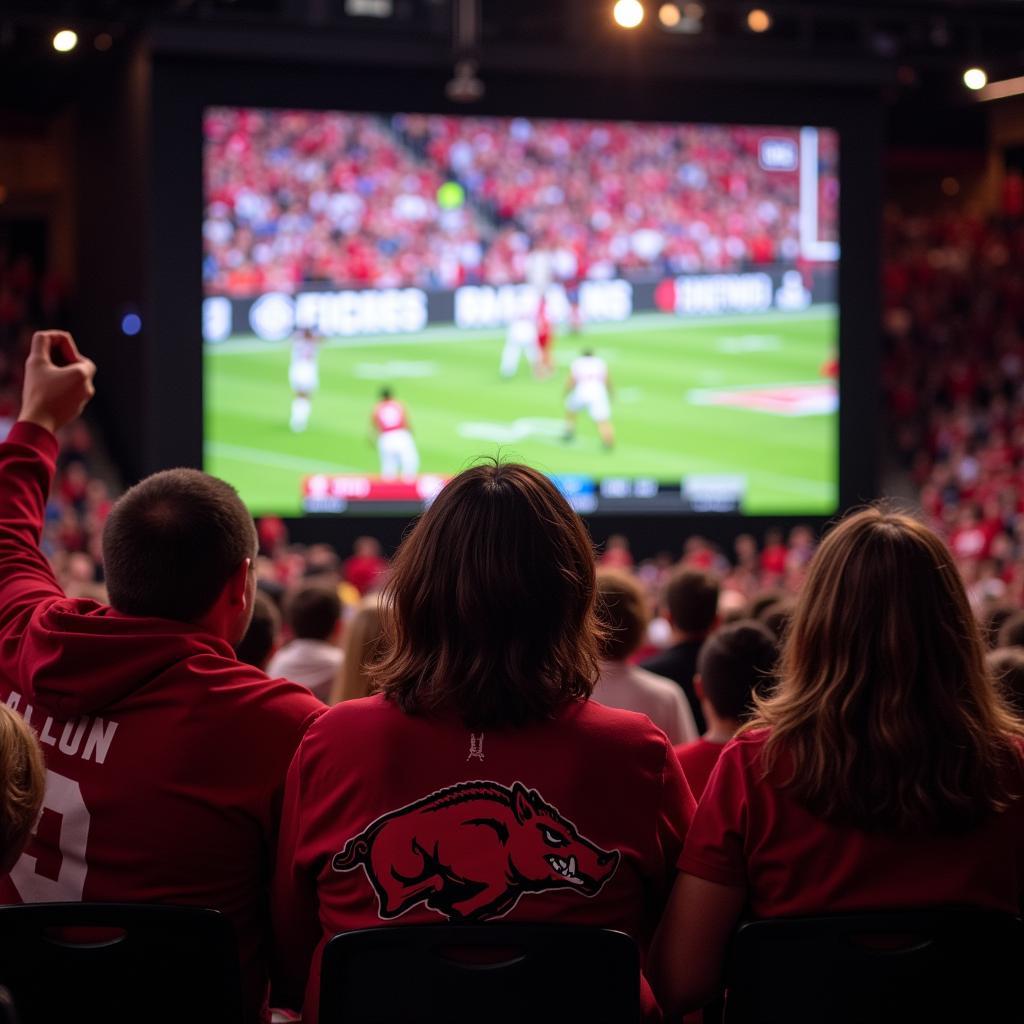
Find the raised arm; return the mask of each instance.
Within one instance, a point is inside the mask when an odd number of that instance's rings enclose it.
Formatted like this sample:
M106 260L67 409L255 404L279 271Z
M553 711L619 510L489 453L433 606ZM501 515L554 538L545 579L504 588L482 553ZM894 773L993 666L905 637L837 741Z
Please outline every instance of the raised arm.
M47 497L55 468L57 453L56 431L77 416L93 394L92 380L96 367L78 353L71 335L58 331L47 331L35 333L26 365L21 414L5 443L0 444L0 665L15 649L7 642L20 633L25 618L43 601L64 596L39 545Z

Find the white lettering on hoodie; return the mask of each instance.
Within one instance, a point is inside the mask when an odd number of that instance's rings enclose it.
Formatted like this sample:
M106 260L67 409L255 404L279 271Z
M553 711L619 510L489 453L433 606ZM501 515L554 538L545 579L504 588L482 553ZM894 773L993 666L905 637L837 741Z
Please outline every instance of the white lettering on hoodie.
M6 701L7 706L22 715L26 722L35 728L41 744L51 747L55 746L67 756L78 756L87 761L93 760L98 764L105 764L118 723L98 717L85 716L65 722L59 736L54 734L55 723L52 716L47 715L40 726L33 723L34 707L27 702L22 709L22 695L12 690Z

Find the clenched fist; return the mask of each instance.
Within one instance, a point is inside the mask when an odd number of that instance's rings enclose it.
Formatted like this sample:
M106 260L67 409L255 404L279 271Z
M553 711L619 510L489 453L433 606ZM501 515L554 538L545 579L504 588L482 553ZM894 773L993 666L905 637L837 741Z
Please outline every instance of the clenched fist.
M34 423L50 431L54 432L77 417L94 393L93 380L96 368L93 362L80 354L70 334L64 331L50 330L37 332L33 335L30 354L26 362L22 404L19 420Z

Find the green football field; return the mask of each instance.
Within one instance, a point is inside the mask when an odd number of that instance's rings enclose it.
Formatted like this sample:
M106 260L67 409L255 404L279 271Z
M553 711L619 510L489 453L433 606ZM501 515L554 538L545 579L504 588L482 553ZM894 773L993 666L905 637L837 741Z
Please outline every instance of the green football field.
M550 474L650 477L675 485L687 474L731 474L747 480L743 511L748 514L828 514L837 504L838 426L831 385L821 368L836 355L837 319L834 307L817 307L803 312L683 320L666 314L642 314L620 324L590 325L577 337L560 330L555 337L556 374L545 380L534 379L524 359L515 378L503 380L498 373L504 330L470 331L434 326L417 335L327 339L319 353L320 386L305 433L290 431L289 345L243 336L205 347L205 469L234 483L254 514L299 515L302 478L313 473L377 474L380 465L370 429L371 410L385 384L405 403L421 458L421 473L452 475L482 455L525 461ZM582 413L574 441L564 442L564 392L568 366L586 345L608 361L613 385L614 451L603 450L593 424Z

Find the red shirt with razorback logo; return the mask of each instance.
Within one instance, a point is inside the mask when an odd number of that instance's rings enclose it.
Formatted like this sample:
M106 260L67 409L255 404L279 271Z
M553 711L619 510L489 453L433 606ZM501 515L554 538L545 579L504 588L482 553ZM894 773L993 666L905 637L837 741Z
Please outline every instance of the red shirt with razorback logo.
M612 927L633 935L644 954L668 893L694 804L671 745L646 717L588 702L573 702L552 719L520 729L469 731L454 716L412 717L378 695L334 707L309 730L292 764L286 789L273 898L275 929L284 971L297 994L305 984L304 1021L316 1022L321 947L337 932L383 925L469 921L554 922ZM645 984L645 1011L657 1020L657 1008Z
M25 717L38 734L48 767L44 808L30 845L7 877L0 879L0 904L49 901L136 901L213 907L229 916L237 930L245 991L247 1024L267 1018L269 911L266 898L285 772L304 730L324 708L304 686L277 680L238 662L227 642L181 622L123 615L94 601L65 598L38 544L58 447L54 436L36 425L18 423L0 449L0 699Z
M1024 798L1014 800L1006 811L989 817L973 830L958 835L869 833L854 827L828 823L814 816L779 784L789 773L780 766L765 780L759 757L769 732L757 729L732 740L723 750L699 804L679 865L681 871L720 884L747 887L750 911L757 917L768 917L957 904L1019 913L1024 902ZM1024 756L1008 769L1007 793L1024 793Z

